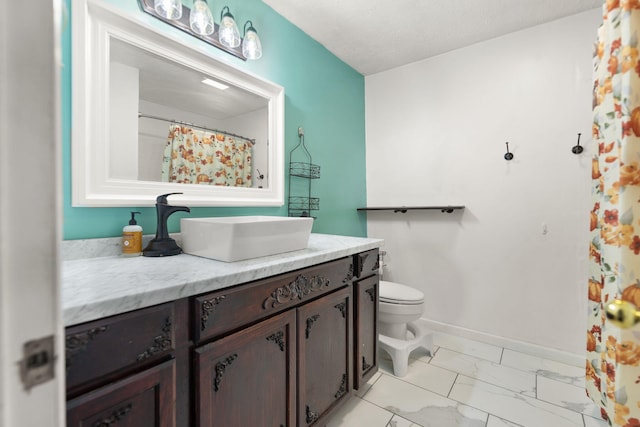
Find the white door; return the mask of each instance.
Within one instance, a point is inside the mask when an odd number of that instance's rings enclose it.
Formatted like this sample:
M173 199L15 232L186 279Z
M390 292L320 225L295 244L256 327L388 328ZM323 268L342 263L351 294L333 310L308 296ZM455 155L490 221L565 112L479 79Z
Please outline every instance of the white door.
M60 303L59 259L61 209L60 96L59 68L60 64L60 20L62 3L58 0L42 1L3 1L3 12L0 17L0 427L64 426L64 353ZM45 337L53 337L55 360L54 378L26 390L21 381L20 369L24 343ZM35 359L30 359L31 367L46 363L46 358L39 352Z

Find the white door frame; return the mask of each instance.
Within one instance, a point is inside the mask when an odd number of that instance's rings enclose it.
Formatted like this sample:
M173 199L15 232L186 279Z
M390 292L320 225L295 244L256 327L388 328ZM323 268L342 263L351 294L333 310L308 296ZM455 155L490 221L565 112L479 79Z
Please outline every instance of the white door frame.
M61 242L61 165L60 74L61 58L60 31L62 0L43 1L11 1L4 5L5 13L0 13L0 427L65 426L64 358L63 333L60 303L60 272L59 249ZM26 391L21 382L19 364L23 357L23 343L48 336L54 336L55 378Z

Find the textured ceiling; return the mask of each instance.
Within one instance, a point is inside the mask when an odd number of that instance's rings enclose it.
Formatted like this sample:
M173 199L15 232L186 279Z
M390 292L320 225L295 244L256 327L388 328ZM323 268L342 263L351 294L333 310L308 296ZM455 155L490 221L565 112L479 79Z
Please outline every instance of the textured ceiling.
M369 75L437 55L452 50L601 6L602 0L343 0L262 0L276 11L324 46L335 55L364 75Z

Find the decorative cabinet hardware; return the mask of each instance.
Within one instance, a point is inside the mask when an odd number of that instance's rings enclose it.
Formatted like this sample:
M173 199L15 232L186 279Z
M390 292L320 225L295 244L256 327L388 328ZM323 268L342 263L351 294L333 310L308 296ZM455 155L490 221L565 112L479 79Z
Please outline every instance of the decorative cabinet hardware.
M371 365L367 363L367 362L364 356L362 358L362 371L365 372L371 367Z
M218 296L208 300L202 301L201 314L201 330L205 331L209 317L215 307L223 301L227 297L224 295Z
M376 291L375 287L373 287L365 290L365 291L369 296L372 302L375 302L376 296Z
M306 405L306 420L307 424L311 424L313 422L318 419L319 415L318 413L312 411L308 405Z
M305 335L306 339L308 339L310 335L310 330L312 325L317 321L320 316L318 315L314 315L309 318L306 319L306 326Z
M216 364L215 369L214 389L216 392L219 391L221 381L227 367L231 365L231 364L238 356L237 354L233 354L224 360Z
M67 336L65 348L66 352L66 369L69 370L73 358L78 354L87 349L88 344L98 335L108 330L108 326L101 326L103 327L93 328L83 332Z
M345 301L334 306L336 308L341 311L342 317L346 319L347 314L346 305L346 304Z
M109 427L121 421L126 414L132 410L132 404L125 405L126 406L116 410L107 418L98 421L93 424L92 427Z
M350 283L352 280L354 276L354 265L352 262L349 267L349 269L345 278L343 279L342 283L345 284Z
M306 296L314 292L320 291L329 288L331 284L330 280L321 276L314 276L310 278L300 274L295 280L287 285L277 288L263 303L263 309L274 308L282 304L297 300L301 300Z
M334 395L335 399L339 399L341 397L346 393L347 389L347 375L346 373L342 375L342 378L341 383L338 390Z
M370 253L363 253L358 255L359 261L358 266L359 264L359 270L357 274L359 276L361 276L363 271L366 260L368 258L369 254Z
M271 335L266 338L268 341L272 341L277 344L279 345L280 350L284 352L285 351L285 347L284 334L281 330Z
M154 340L154 344L147 349L136 358L137 361L142 361L158 353L166 351L172 348L172 343L171 334L172 326L172 322L171 317L165 318L165 324L162 330L161 335L156 336Z

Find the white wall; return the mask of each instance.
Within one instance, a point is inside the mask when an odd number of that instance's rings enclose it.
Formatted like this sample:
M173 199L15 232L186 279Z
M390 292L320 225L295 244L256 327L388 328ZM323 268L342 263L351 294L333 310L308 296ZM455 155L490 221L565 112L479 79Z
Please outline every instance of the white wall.
M110 65L110 80L115 83L109 85L109 115L109 121L115 125L109 127L109 176L112 178L137 180L139 175L138 168L138 152L135 148L138 144L138 118L139 69L113 61Z
M592 54L601 12L597 9L444 54L434 58L366 77L367 197L368 206L411 205L415 206L461 204L467 208L449 215L438 211L410 211L405 214L368 212L368 236L385 238L386 261L385 278L420 288L427 296L425 319L581 355L585 345L588 238L590 199ZM580 131L585 152L578 156L571 152ZM506 140L515 157L511 162L504 159ZM543 223L548 233L542 234Z

